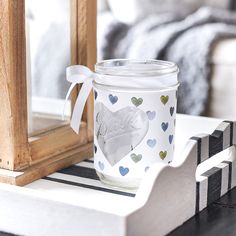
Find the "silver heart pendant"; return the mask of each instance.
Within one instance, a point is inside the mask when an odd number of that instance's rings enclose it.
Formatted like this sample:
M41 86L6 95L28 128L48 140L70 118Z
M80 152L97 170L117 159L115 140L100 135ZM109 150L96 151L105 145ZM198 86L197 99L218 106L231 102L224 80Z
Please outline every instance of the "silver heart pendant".
M147 133L149 127L149 123L148 118L145 112L136 107L132 107L128 106L119 110L115 112L111 112L103 103L98 102L95 106L95 135L97 139L98 144L104 155L109 163L113 166L117 163L137 146L141 143Z

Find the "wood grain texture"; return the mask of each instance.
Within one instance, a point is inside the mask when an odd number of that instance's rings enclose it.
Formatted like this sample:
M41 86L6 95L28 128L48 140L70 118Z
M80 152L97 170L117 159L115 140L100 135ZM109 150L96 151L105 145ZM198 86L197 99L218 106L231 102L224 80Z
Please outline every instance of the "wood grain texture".
M0 1L0 82L0 102L1 106L0 113L0 167L11 170L20 169L29 165L30 159L28 144L27 117L27 102L26 79L26 66L25 43L25 19L24 0L9 0L7 1Z
M96 62L96 51L97 53L96 44L96 28L97 4L96 0L78 0L77 6L78 8L78 45L77 50L78 48L78 64L86 65L92 70L94 70L94 66ZM92 92L88 98L85 110L83 116L83 120L86 121L88 129L88 139L90 142L93 138L93 105L94 107L93 98Z
M70 24L71 42L71 65L79 64L78 63L78 52L79 54L78 47L78 0L71 0L70 3L70 7L71 11L70 18L71 23ZM76 85L71 93L70 97L71 101L72 111L76 101L80 87L80 85Z
M21 171L16 172L12 171L5 172L3 175L1 172L0 178L0 182L21 186L23 186L34 181L35 180L40 179L40 178L53 173L60 169L68 167L81 161L88 158L88 155L92 157L92 143L87 143L87 144L65 152L66 153L61 153L58 155L52 156L52 157L32 165L32 166Z
M71 47L71 64L73 65L78 63L78 40L77 42L78 38L78 0L70 0L70 13L71 11L70 18L70 31L71 35L70 39Z
M89 143L88 135L92 136L88 129L91 125L92 117L92 107L88 104L89 115L85 117L85 122L82 122L80 136L76 135L69 126L60 127L30 138L28 141L27 118L27 97L26 74L25 19L25 0L10 0L8 1L0 1L0 89L1 93L0 98L1 107L0 112L0 168L12 170L24 170L24 180L23 182L30 182L49 173L46 167L53 160L54 166L51 170L59 168L63 162L63 167L70 165L71 162L66 153L75 148L82 150L83 156L90 157L92 154L92 147ZM90 66L96 62L96 46L96 7L96 1L87 1L71 0L71 62L77 64L81 60L85 64ZM9 177L1 175L0 181L18 184L18 182ZM43 172L38 173L37 168L40 163L45 169ZM95 23L90 32L89 24L94 21ZM74 91L74 100L79 91ZM81 157L77 156L74 160L80 161ZM37 173L39 174L26 174L25 173ZM90 13L90 6L92 11L94 14ZM81 38L78 36L81 31ZM12 171L11 175L16 173ZM87 118L89 122L86 124ZM91 17L91 19L86 18Z
M38 136L31 138L29 143L30 145L31 158L31 162L30 164L32 165L40 161L45 160L51 157L70 150L71 149L84 145L88 142L87 135L87 127L84 121L81 125L80 131L80 135L77 135L68 125L63 127L57 128L54 130L50 130L50 132L43 133Z
M94 66L96 62L96 30L97 0L91 0L89 1L85 0L71 0L71 64L79 64L88 66L92 70L94 70ZM82 119L84 121L87 123L88 131L88 140L91 141L93 140L93 94L91 93L87 101L84 111ZM80 85L76 85L71 94L72 107L74 106L76 99L80 89Z

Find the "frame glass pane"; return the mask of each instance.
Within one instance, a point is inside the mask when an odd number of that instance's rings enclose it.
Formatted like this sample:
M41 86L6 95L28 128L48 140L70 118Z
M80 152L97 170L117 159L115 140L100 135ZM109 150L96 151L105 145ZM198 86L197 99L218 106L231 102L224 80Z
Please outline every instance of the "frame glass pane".
M70 119L71 107L70 102L67 103L65 107L65 115L66 119L62 121L62 116L64 104L64 99L70 84L66 80L66 68L70 63L70 1L66 0L42 0L38 1L32 0L25 0L26 8L26 30L27 74L28 104L28 124L29 136L35 135L36 133L40 133L68 123L69 117Z

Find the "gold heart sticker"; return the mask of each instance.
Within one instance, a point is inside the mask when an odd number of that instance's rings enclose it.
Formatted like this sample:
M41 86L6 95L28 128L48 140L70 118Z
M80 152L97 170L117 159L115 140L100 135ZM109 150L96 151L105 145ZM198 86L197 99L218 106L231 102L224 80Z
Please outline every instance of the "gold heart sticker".
M162 95L160 98L161 101L165 106L167 102L168 102L169 98L168 94L167 96Z
M160 151L159 154L160 157L163 161L167 155L167 151Z

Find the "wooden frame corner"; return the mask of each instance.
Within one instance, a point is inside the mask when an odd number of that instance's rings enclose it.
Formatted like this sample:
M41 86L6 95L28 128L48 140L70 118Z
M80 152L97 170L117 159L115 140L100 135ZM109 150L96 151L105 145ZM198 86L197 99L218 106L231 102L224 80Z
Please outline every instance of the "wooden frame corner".
M92 152L93 103L93 98L90 94L84 114L79 136L75 134L68 125L43 133L35 137L28 139L27 120L27 97L26 74L26 55L25 22L25 0L9 0L7 1L0 1L0 85L0 101L1 105L0 114L0 168L5 170L0 172L0 182L23 185L43 176L47 175L59 169L80 161L91 156ZM71 0L71 64L83 64L89 66L92 70L96 60L96 0ZM76 98L79 87L73 96Z

